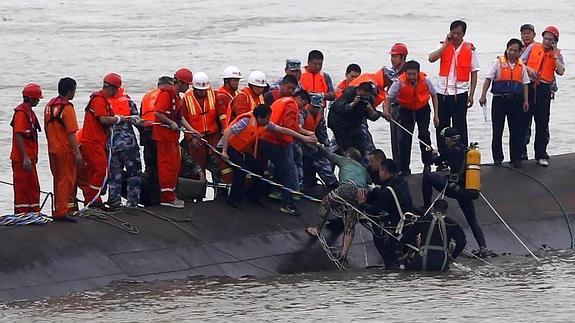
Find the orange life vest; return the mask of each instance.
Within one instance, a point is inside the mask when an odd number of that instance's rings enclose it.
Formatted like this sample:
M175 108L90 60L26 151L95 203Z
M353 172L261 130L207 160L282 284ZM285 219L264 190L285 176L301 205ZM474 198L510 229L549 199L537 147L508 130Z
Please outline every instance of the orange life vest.
M498 58L500 65L498 76L493 81L491 92L495 94L523 94L523 63L521 59L519 59L513 69L504 56L499 56Z
M468 42L463 42L455 60L455 70L456 80L461 82L465 82L470 80L471 67L472 63L472 56L474 48L473 44ZM446 47L442 54L440 61L440 66L439 75L441 76L448 77L451 67L455 52L455 49L453 45Z
M203 105L199 103L193 93L193 89L188 90L184 96L184 100L187 111L188 121L193 128L202 134L213 134L218 132L217 118L215 101L215 93L210 87L207 91L206 96L204 100Z
M64 126L62 118L62 115L65 107L69 105L73 107L73 104L60 96L57 96L49 101L44 110L44 124L46 129L48 124L55 121L58 122Z
M358 86L362 83L369 82L373 84L377 89L377 94L374 98L374 107L378 106L385 101L386 96L385 85L385 80L383 76L383 71L381 68L378 72L374 73L364 73L359 76L351 82L350 82L349 86Z
M307 66L301 76L300 82L301 88L310 93L326 93L329 91L327 81L326 83L325 77L323 72L321 72L314 74L308 71Z
M218 115L218 121L219 119L221 129L225 129L229 121L232 121L227 118L227 114L228 106L233 98L237 95L237 92L230 93L228 89L224 86L222 86L215 91L216 99L216 111Z
M125 92L124 88L119 88L116 95L114 97L110 97L108 100L114 113L114 114L122 116L131 116L130 105L130 98Z
M158 96L161 91L158 87L149 91L144 95L142 99L141 104L140 116L143 121L144 119L144 127L151 127L155 121L155 104Z
M298 104L296 100L292 97L282 97L275 101L271 106L271 111L270 122L280 126L286 127L284 119L286 111L286 106L291 103L297 110ZM262 139L275 144L280 145L285 145L293 142L293 136L283 134L267 132L262 135Z
M428 85L426 81L426 73L420 72L417 80L415 86L408 81L405 73L401 74L398 79L400 89L399 90L397 98L400 106L408 110L415 111L419 110L427 106L430 98L430 94Z
M346 78L338 84L335 90L336 99L340 97L343 93L343 92L349 85Z
M302 127L306 130L314 132L316 131L318 125L319 125L323 118L323 111L320 109L316 115L315 118L309 110L309 106L308 106L305 117Z
M226 116L226 120L232 120L232 119L237 117L234 111L232 111L232 105L233 103L238 97L243 96L247 97L249 102L250 102L250 110L253 110L256 106L260 104L264 104L264 100L262 95L256 96L255 95L249 86L246 86L231 100L228 106Z
M553 51L551 50L545 51L543 44L539 43L534 43L531 48L530 53L527 60L527 66L528 66L538 72L540 80L544 81L547 83L551 83L553 80L556 66Z
M257 118L253 114L253 112L249 112L242 114L232 121L228 127L230 127L235 124L240 120L244 118L250 118L248 126L244 129L237 135L232 134L228 142L229 145L239 152L246 153L253 152L254 156L258 155L257 154L257 143L260 135L267 130L267 126L259 126L257 122Z

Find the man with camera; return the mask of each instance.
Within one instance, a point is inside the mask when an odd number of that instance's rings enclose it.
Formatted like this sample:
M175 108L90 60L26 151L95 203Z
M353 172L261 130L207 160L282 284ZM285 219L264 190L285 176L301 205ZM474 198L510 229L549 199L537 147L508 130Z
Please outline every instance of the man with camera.
M361 125L366 119L373 121L379 120L380 114L373 106L374 98L374 90L370 82L364 82L355 87L348 87L338 99L331 105L328 117L328 126L333 132L337 143L342 152L351 147L358 149L363 157L369 148L369 144L362 132Z

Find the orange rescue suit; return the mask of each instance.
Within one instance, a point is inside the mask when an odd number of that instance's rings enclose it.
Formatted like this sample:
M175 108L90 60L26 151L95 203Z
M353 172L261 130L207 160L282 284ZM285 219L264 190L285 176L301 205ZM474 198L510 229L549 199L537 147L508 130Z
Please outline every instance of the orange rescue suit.
M251 111L258 105L264 103L264 99L262 95L256 96L253 92L249 86L246 86L231 100L227 110L226 116L226 120L232 120L238 116L247 112Z
M472 61L472 55L474 48L473 44L468 42L463 42L460 49L456 59L455 58L456 79L457 81L464 82L469 81L470 77ZM451 46L446 47L442 54L440 61L440 66L439 75L441 76L448 77L451 67L453 58L455 53L455 49L453 45L449 45Z
M29 103L23 102L15 108L13 118L10 124L13 129L12 148L10 158L12 162L13 178L14 202L14 211L16 214L21 213L36 212L40 212L40 189L36 167L38 156L38 134L40 127L38 120ZM16 144L16 134L22 135L24 142L25 152L31 161L31 170L25 170L23 166L24 157L21 153Z
M426 74L420 71L415 85L411 84L407 79L406 73L401 74L398 79L399 84L400 88L397 98L400 106L408 110L415 111L422 109L427 106L431 95L430 94L428 85L426 81Z
M237 92L230 92L224 85L216 90L215 95L216 93L216 112L218 116L219 123L220 129L223 133L223 131L231 120L227 120L227 113L228 107L232 99L236 96Z

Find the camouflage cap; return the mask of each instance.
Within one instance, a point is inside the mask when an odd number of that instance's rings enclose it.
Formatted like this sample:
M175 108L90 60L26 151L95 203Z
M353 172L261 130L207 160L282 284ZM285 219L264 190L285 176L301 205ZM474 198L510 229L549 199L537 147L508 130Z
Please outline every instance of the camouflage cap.
M301 61L300 61L296 59L286 59L286 66L285 68L289 70L300 70L301 68Z

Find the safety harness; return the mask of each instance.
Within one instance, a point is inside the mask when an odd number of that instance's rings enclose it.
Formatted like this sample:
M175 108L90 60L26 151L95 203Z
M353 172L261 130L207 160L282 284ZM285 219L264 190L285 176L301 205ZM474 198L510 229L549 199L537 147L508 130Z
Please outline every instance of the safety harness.
M447 233L445 221L445 215L441 213L437 212L432 212L432 219L430 225L428 229L426 238L425 242L419 249L419 253L422 259L422 270L425 271L427 270L427 258L429 250L442 251L444 255L444 260L441 268L443 269L447 266L448 258L448 248ZM436 224L438 224L439 230L441 236L442 242L442 246L432 245L431 240L436 227Z

